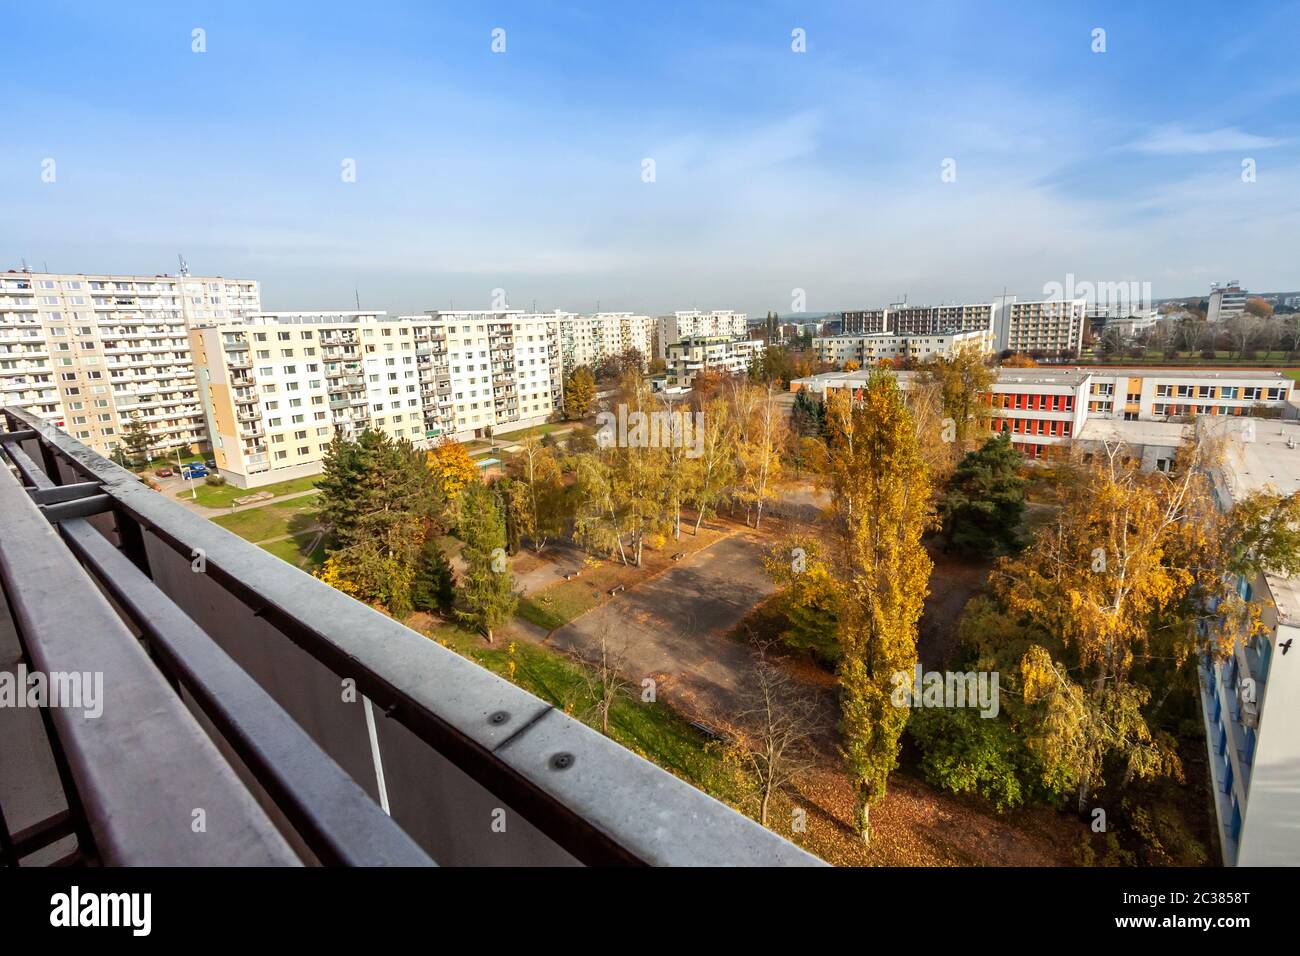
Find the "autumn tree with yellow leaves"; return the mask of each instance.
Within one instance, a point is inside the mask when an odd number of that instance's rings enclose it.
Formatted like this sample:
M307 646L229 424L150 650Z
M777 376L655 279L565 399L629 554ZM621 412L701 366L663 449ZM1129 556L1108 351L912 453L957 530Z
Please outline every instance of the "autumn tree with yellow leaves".
M1082 813L1092 792L1104 783L1107 764L1121 766L1124 781L1182 775L1173 737L1152 727L1148 715L1153 688L1134 678L1135 669L1155 660L1169 660L1176 667L1202 651L1223 653L1253 627L1248 607L1234 607L1233 592L1226 585L1228 520L1217 508L1206 476L1218 452L1209 441L1190 441L1181 448L1170 472L1144 471L1123 446L1109 446L1091 459L1070 462L1056 521L1042 528L1022 555L1001 560L990 580L997 598L1011 615L1034 626L1040 639L1023 654L1019 665L1021 688L1028 711L1028 743L1046 774L1073 787ZM1213 619L1204 610L1208 603L1219 607Z
M867 380L856 403L836 402L828 409L829 451L837 525L841 534L844 574L837 604L842 751L855 794L855 824L864 841L870 838L870 806L884 797L889 773L896 767L901 735L909 716L906 708L893 705L894 674L912 674L917 660L916 638L932 564L921 543L923 534L934 524L928 471L920 452L914 423L893 375L878 371Z
M454 501L466 485L479 482L479 470L470 456L466 446L459 442L446 439L429 451L427 457L428 467L441 491L443 498L449 502Z

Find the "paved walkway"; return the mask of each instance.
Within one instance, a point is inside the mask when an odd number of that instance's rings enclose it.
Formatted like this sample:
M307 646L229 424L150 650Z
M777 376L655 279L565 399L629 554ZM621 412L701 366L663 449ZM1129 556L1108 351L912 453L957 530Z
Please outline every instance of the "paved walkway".
M637 686L645 676L656 679L660 696L681 711L703 717L734 712L740 690L748 678L757 656L750 647L727 636L730 630L775 589L761 567L764 539L749 533L737 533L701 549L665 571L616 596L553 632L548 641L552 646L590 658L598 654L600 635L605 631L612 652L623 654L625 676Z

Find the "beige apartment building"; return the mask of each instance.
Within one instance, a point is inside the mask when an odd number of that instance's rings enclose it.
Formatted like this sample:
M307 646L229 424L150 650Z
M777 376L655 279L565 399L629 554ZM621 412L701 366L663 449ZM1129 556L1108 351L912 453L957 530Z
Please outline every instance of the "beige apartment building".
M132 416L148 424L155 454L194 446L206 440L201 406L197 396L186 331L199 325L237 321L260 310L260 287L255 280L179 275L104 275L15 272L0 273L0 403L25 408L56 424L103 455L113 455Z
M565 374L577 367L584 365L594 369L603 361L635 348L642 356L645 363L653 356L655 320L649 316L623 312L600 312L588 315L557 312L562 363Z
M427 448L448 437L460 440L510 432L548 421L561 404L562 374L559 352L559 315L525 313L519 310L454 310L391 318L382 312L265 313L245 322L192 330L190 339L215 460L222 475L243 488L318 473L327 446L336 432L350 438L368 427Z

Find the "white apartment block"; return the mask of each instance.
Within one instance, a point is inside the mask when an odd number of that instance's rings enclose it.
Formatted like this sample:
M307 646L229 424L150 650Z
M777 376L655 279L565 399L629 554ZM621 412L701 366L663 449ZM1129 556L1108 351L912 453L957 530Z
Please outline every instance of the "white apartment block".
M1031 301L1008 300L1005 304L999 303L994 320L994 328L998 334L997 349L1001 351L1055 355L1065 353L1077 355L1081 350L1085 333L1087 302L1085 298Z
M945 333L906 335L890 333L846 334L813 338L813 347L817 349L820 361L842 367L846 361L856 361L860 367L877 364L886 358L892 362L923 362L931 358L948 357L963 349L972 349L982 355L991 354L994 343L994 332L986 328Z
M1250 294L1241 287L1238 280L1231 280L1225 283L1212 283L1207 310L1207 321L1212 323L1230 320L1243 314Z
M237 321L260 310L260 290L257 281L216 277L59 274L8 271L0 275L0 404L23 407L64 428L68 433L107 457L117 448L132 416L148 423L155 453L194 446L206 440L187 339L187 329L203 324Z
M558 317L554 314L528 314L518 310L455 310L392 318L381 312L266 313L241 324L195 329L190 334L215 460L223 476L245 488L319 472L326 447L336 432L352 439L367 426L427 448L446 438L463 439L500 434L546 422L561 403Z
M667 385L671 388L690 388L697 374L706 369L724 372L736 376L745 375L755 359L763 354L765 343L761 340L718 338L696 338L675 342L669 345L666 361L667 371Z
M892 305L887 308L844 312L842 316L842 332L862 335L887 332L909 336L992 329L995 335L994 348L998 350L1057 354L1069 352L1078 353L1082 347L1087 311L1087 298L1035 301L1022 301L1009 296L1005 301L929 306Z
M642 357L644 366L653 356L655 320L648 316L624 312L603 312L587 315L556 312L559 322L560 347L563 369L566 374L576 367L584 365L594 370L601 362L635 349Z
M667 360L669 345L689 339L715 338L744 339L748 337L748 323L747 314L728 310L717 310L706 312L692 310L675 312L671 315L659 317L656 324L655 337L655 356Z
M904 304L895 304L885 308L845 312L842 316L842 333L868 334L889 332L904 335L933 334L954 331L986 330L994 327L995 303L972 303L934 306L911 306Z

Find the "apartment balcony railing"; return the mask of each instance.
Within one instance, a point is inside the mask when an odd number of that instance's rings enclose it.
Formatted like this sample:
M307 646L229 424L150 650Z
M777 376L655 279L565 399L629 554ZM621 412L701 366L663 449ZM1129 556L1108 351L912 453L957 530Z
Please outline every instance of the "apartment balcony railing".
M10 832L0 813L0 851L12 860L75 840L74 860L112 864L732 864L813 864L815 858L512 684L182 507L33 415L8 407L0 447L12 468L0 469L0 639L8 638L32 672L103 674L102 713L97 717L67 706L28 712L27 732L43 738L51 798L47 814ZM30 741L16 740L11 720L0 737L0 748L38 754ZM201 807L207 833L192 829ZM39 782L42 768L33 766L24 779Z

